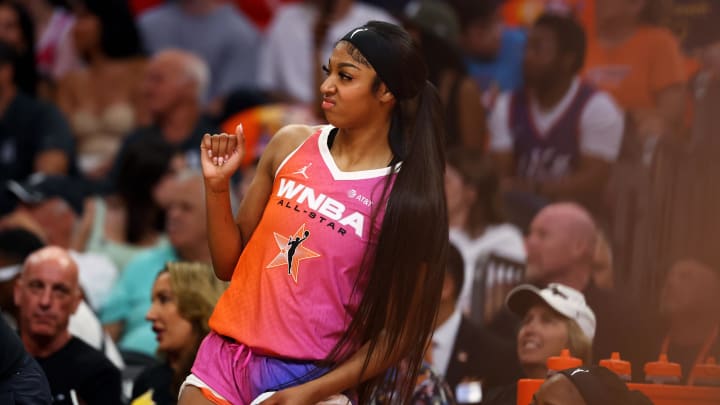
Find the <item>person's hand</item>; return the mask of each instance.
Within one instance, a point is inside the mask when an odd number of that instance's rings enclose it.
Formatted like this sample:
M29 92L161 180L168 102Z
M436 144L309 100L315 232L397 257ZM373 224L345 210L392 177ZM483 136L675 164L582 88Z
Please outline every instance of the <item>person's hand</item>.
M664 134L667 130L667 126L664 118L656 111L643 110L633 111L632 116L638 136L642 139L652 138L656 138Z
M218 192L227 191L229 188L229 181L233 174L237 171L241 164L245 152L242 125L237 125L236 134L231 135L223 133L214 135L206 134L203 138L201 144L201 159L202 171L205 178L206 187L211 191Z

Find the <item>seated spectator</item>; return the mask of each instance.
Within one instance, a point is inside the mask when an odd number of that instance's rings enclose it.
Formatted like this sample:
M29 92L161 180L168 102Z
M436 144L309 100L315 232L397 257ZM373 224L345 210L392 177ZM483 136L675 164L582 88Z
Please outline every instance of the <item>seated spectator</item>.
M514 347L472 323L467 317L463 316L460 308L457 304L464 277L464 264L460 252L450 244L447 260L446 271L442 289L440 305L430 352L433 369L445 378L454 393L459 393L459 384L475 382L481 383L483 390L511 383L520 375L515 365Z
M46 377L42 369L37 363L26 351L22 342L17 335L7 324L4 319L0 318L0 403L7 404L48 404L52 403L50 388Z
M8 0L4 0L0 2L0 36L0 40L4 41L14 49L18 57L15 71L17 76L17 85L19 90L30 96L35 97L38 92L39 81L35 57L35 28L32 20L26 9L20 4L14 1Z
M655 341L651 344L652 348L645 361L656 361L660 353L666 354L669 360L680 364L682 369L682 383L690 385L694 382L693 367L699 363L704 363L710 355L720 360L720 317L717 310L717 298L720 294L720 267L714 262L691 258L675 261L666 277L659 302L663 324L656 336Z
M445 181L450 230L449 234L451 243L456 246L462 255L465 266L464 282L461 289L458 304L464 313L469 314L474 301L485 299L475 293L472 288L478 277L483 275L478 272L489 255L495 254L521 263L525 261L525 248L522 234L517 228L505 221L499 193L499 179L490 161L478 157L480 152L463 148L458 148L447 151ZM480 323L483 317L478 314L471 314L474 321Z
M585 366L590 366L592 359L592 347L596 329L596 319L594 313L586 303L582 293L565 285L553 283L541 290L529 284L518 286L507 296L507 307L522 319L522 325L517 335L517 355L525 378L540 379L546 378L548 372L547 359L553 356L560 356L562 349L569 349L571 355L582 360ZM483 405L513 405L517 403L517 382L491 392L483 401Z
M492 135L491 147L500 165L508 190L516 196L513 211L518 211L520 217L526 217L525 212L535 210L546 201L569 200L579 202L599 212L604 208L598 205L606 186L612 164L618 156L623 132L623 116L608 95L595 89L578 78L585 56L585 35L583 29L572 18L546 14L538 19L530 32L523 67L525 86L513 92L500 95L490 118L490 128Z
M631 361L638 371L642 369L640 357L644 355L649 338L650 317L644 316L640 305L618 291L610 291L599 289L592 280L597 229L591 215L579 205L572 203L555 203L546 207L537 214L532 223L526 239L527 258L526 281L538 286L544 286L550 283L560 283L582 292L588 305L596 315L598 327L593 346L593 359L608 359L613 351L621 352L624 357ZM489 327L506 338L513 336L517 322L509 313L501 313Z
M0 231L0 314L10 328L17 331L18 308L14 304L14 291L15 283L21 271L22 264L27 257L33 252L45 246L44 243L34 234L24 229L17 228L4 229Z
M277 9L283 4L297 2L303 0L234 0L235 5L247 15L260 30L264 30L272 20L272 18Z
M468 74L473 78L483 94L484 105L489 108L493 105L496 97L500 92L512 91L520 87L522 83L522 62L526 39L526 33L521 29L511 28L503 26L500 7L504 0L453 0L449 2L455 9L461 25L461 42L465 57Z
M70 334L68 327L69 318L81 302L82 294L79 286L77 265L66 250L56 247L49 247L36 251L27 258L15 287L15 301L19 308L20 318L20 335L26 349L38 362L43 369L49 381L54 403L72 404L80 401L90 404L120 404L121 394L120 371L100 352Z
M422 51L429 73L429 79L437 88L445 106L446 116L446 143L448 147L461 146L483 151L486 145L487 136L486 115L479 89L475 83L467 74L463 59L459 49L460 31L459 24L454 11L450 6L439 0L416 0L409 4L404 15L406 28L415 39Z
M256 84L256 64L260 43L259 34L251 21L231 5L213 0L182 0L168 1L142 14L138 20L144 41L151 53L155 54L169 48L177 48L197 55L206 62L211 73L207 91L200 96L203 105L213 101L216 109L222 98L238 88L254 88Z
M216 278L211 266L205 263L173 262L168 264L158 275L152 288L152 304L146 315L146 319L151 323L158 342L158 352L166 361L162 364L145 370L135 381L133 388L133 399L150 391L153 400L157 405L176 404L180 386L189 374L199 345L209 331L208 321L216 303L227 285Z
M78 250L102 254L111 259L118 269L123 269L136 254L146 249L168 243L163 233L165 216L159 200L161 191L171 174L172 149L160 139L141 139L128 147L121 163L113 194L106 196L95 196L86 200L81 224L73 243L73 247Z
M202 113L201 99L207 87L210 76L207 65L198 57L188 52L177 50L166 50L157 53L149 61L142 84L142 97L150 115L150 125L133 130L124 140L106 183L102 185L103 191L111 191L119 173L120 165L129 146L140 139L157 139L163 141L173 149L176 154L181 154L187 166L200 169L199 146L204 133L218 133L217 129L210 119Z
M84 193L78 181L66 177L37 174L32 176L25 182L10 182L8 186L9 194L18 201L15 210L6 216L0 218L0 229L18 227L31 231L47 244L69 249L83 213L83 203ZM117 278L118 270L108 258L100 254L88 252L82 253L72 252L80 270L80 283L89 304L95 309L100 308Z
M8 44L0 41L0 151L0 184L4 184L7 180L23 180L36 171L49 174L68 174L73 164L73 141L67 123L58 109L47 103L34 99L22 92L18 86L17 68L18 56L15 50ZM0 195L0 216L12 209L12 204L4 195Z
M652 405L652 403L645 395L638 391L630 391L623 381L615 374L607 368L598 366L575 368L564 370L547 379L539 389L534 396L533 405L603 405L607 404L620 405Z
M24 229L17 228L15 229L0 230L0 266L4 266L0 272L0 314L13 329L18 329L19 310L14 301L14 292L15 284L20 275L22 264L29 255L46 245L34 234ZM72 335L79 338L92 347L103 352L108 359L119 369L124 369L125 365L117 348L111 338L103 332L102 326L97 317L84 298L79 304L77 309L70 317L68 329ZM73 256L77 263L77 256Z
M140 94L140 87L146 62L142 54L142 45L126 0L78 0L74 4L75 21L72 32L76 50L85 63L85 67L68 72L58 83L57 100L59 106L70 122L76 140L79 171L87 177L97 179L106 176L124 137L137 126L148 123Z
M274 94L281 100L315 105L320 103L319 86L324 79L321 68L328 60L336 41L352 29L372 20L392 22L392 17L381 9L353 0L323 1L306 0L293 4L287 4L277 10L273 20L267 29L265 41L260 50L258 72L258 83L262 89Z
M59 5L57 1L51 0L23 0L22 4L26 7L34 23L36 33L34 50L36 57L38 73L44 79L48 80L52 84L67 73L82 66L82 62L76 52L72 37L72 28L75 22L74 16L65 8ZM48 94L53 94L52 90Z
M107 331L119 344L121 350L155 356L158 343L150 325L144 318L151 306L151 292L153 284L167 262L181 260L211 263L207 237L203 178L199 172L187 170L181 173L174 179L169 191L166 230L170 243L153 248L139 254L130 261L122 273L100 313L103 322Z
M591 83L608 92L628 114L631 133L645 139L677 134L681 125L685 106L685 76L684 63L678 41L669 30L656 25L662 18L661 12L662 2L658 0L607 0L595 2L596 16L596 32L589 33L584 75ZM638 142L637 137L628 137L627 141Z

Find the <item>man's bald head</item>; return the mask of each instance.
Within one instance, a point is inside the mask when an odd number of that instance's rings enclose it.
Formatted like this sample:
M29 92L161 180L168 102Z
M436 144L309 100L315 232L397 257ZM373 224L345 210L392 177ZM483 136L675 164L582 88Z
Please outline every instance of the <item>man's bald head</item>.
M581 267L589 272L597 237L597 230L594 220L587 210L575 203L556 203L548 206L541 210L532 221L529 234L526 241L526 246L528 255L527 264L527 278L531 281L551 282L560 281L554 277L560 277Z
M74 280L76 285L78 282L78 268L76 263L67 250L64 249L57 246L49 246L40 249L29 255L24 262L22 274L24 275L31 271L33 268L46 262L53 262L56 266L57 270L65 275L70 280Z
M592 216L587 210L578 204L569 202L562 202L549 205L539 212L536 218L546 217L551 221L556 222L557 226L561 228L573 236L589 244L589 248L596 245L597 230L596 225Z
M143 91L149 109L156 114L168 114L171 109L185 103L200 104L203 99L209 83L210 75L208 66L203 59L192 53L177 49L168 49L159 52L153 56L148 65L146 72Z

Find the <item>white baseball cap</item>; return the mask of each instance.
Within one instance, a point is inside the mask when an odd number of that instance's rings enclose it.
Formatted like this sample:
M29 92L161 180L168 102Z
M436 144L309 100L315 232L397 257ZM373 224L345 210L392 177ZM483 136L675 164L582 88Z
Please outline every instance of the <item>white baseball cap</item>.
M7 266L3 267L0 267L0 282L8 281L14 278L21 272L22 268L21 263L16 265Z
M524 316L533 304L537 303L538 299L562 315L576 322L585 335L592 341L594 337L596 329L596 318L594 313L590 307L586 303L584 295L579 291L575 289L559 283L552 283L542 290L530 284L525 284L515 287L508 295L506 301L507 307L514 313L520 316Z

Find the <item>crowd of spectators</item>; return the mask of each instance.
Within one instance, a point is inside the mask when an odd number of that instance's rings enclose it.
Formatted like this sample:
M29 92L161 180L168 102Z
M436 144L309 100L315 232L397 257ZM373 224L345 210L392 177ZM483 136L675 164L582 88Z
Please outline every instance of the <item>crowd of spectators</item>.
M426 356L427 375L441 387L431 401L453 403L452 395L480 403L466 394L481 385L489 403L514 403L514 382L521 376L543 378L546 360L567 346L589 366L617 351L633 362L633 379L642 381L642 365L663 353L683 366L683 382L693 382L692 366L712 355L720 356L719 326L720 262L713 251L689 250L660 272L668 276L653 300L641 300L625 288L613 261L614 239L613 202L622 191L613 186L619 164L639 171L652 165L659 143L666 139L712 143L713 115L720 82L720 30L706 22L698 35L681 37L666 24L671 10L663 0L537 0L519 22L522 0L276 0L0 0L0 310L4 319L0 331L0 399L14 388L16 398L52 398L55 403L114 404L150 397L158 404L175 403L180 382L207 328L207 318L224 286L211 273L199 154L201 137L244 123L247 149L242 173L234 178L234 206L241 200L260 154L275 130L287 123L324 123L319 105L323 68L336 42L344 33L373 19L402 24L418 43L444 106L447 132L446 192L451 245L435 336ZM507 296L507 307L489 313L490 290L506 292L523 282ZM519 270L513 279L496 272L499 261ZM22 382L10 369L28 371ZM720 17L717 4L706 11Z

